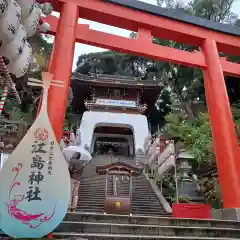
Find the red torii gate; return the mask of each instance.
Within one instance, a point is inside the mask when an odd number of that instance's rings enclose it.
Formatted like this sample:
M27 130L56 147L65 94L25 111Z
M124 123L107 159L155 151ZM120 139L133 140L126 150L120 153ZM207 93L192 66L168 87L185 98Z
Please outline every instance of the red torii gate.
M226 25L222 25L187 15L178 15L154 6L136 1L120 0L55 0L53 4L55 11L60 12L60 19L53 17L46 18L51 26L51 33L56 36L49 66L49 71L54 74L54 78L64 81L64 89L52 87L49 92L49 98L48 109L49 117L57 137L60 140L72 70L72 66L75 42L83 43L151 58L175 63L202 69L204 76L204 82L215 150L224 206L226 208L240 208L240 169L239 148L230 107L228 96L223 75L240 76L240 65L229 62L224 58L219 58L219 52L235 55L240 55L240 33L239 29ZM139 37L134 40L89 29L88 25L77 24L78 18L83 18L137 32ZM201 47L201 51L192 53L167 47L152 44L152 36Z

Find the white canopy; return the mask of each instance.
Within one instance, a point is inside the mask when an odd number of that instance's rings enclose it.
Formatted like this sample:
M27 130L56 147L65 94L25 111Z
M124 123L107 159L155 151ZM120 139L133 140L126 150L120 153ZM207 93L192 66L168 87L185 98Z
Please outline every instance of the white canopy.
M68 147L63 149L63 151L62 151L64 156L66 160L67 161L69 162L70 161L72 156L76 153L80 153L81 155L80 160L83 161L89 162L92 158L91 154L85 149L79 146L70 146Z

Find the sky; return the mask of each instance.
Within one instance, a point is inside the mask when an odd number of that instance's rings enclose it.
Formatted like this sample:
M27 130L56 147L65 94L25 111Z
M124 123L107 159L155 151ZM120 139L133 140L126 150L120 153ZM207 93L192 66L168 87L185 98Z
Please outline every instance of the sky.
M89 24L91 29L96 30L121 36L125 37L129 36L131 32L127 30L114 27L83 19L79 19L79 23L84 24ZM73 71L76 67L76 63L79 55L86 54L93 52L98 52L107 50L105 49L78 43L75 44L75 49L73 63ZM232 11L240 16L240 0L236 0L234 5ZM157 0L138 0L144 2L151 4L156 4ZM187 0L182 0L183 3L187 3L189 1ZM57 14L53 14L57 16L59 15Z

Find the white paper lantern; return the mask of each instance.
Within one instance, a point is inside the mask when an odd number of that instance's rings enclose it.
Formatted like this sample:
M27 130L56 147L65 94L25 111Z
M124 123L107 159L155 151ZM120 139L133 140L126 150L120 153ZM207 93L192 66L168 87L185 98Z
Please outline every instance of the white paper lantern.
M15 0L11 0L10 3L8 10L6 12L3 17L0 18L0 41L5 44L10 43L14 38L15 37L20 24L21 16L21 9L19 5L17 4Z
M16 0L21 8L22 10L22 22L30 15L34 8L35 0Z
M7 10L9 6L10 0L0 0L0 17L4 15Z
M40 24L38 27L39 32L44 33L48 32L50 28L50 25L47 23L42 23L44 24Z
M41 15L41 9L36 5L34 5L34 8L32 12L31 13L24 22L23 25L25 27L27 34L28 37L30 37L34 35L36 33L37 27L38 26Z
M49 3L44 3L42 4L38 4L39 8L42 10L43 14L47 16L51 14L53 12L53 8L51 4Z
M26 42L26 33L25 28L21 25L20 25L17 32L15 37L11 43L2 46L2 47L0 51L0 54L8 58L10 62L15 61L17 61L20 57L23 51L24 46Z
M13 62L10 62L8 66L9 72L13 74L18 78L22 77L27 71L30 64L32 60L32 49L29 43L26 43L23 49L23 52L18 60Z

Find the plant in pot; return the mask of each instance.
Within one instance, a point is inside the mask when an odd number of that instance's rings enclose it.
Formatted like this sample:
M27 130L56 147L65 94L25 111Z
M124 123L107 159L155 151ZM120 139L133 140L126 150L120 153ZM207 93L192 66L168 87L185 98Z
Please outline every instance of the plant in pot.
M187 196L179 196L177 200L175 197L175 202L180 203L190 203L190 198Z

